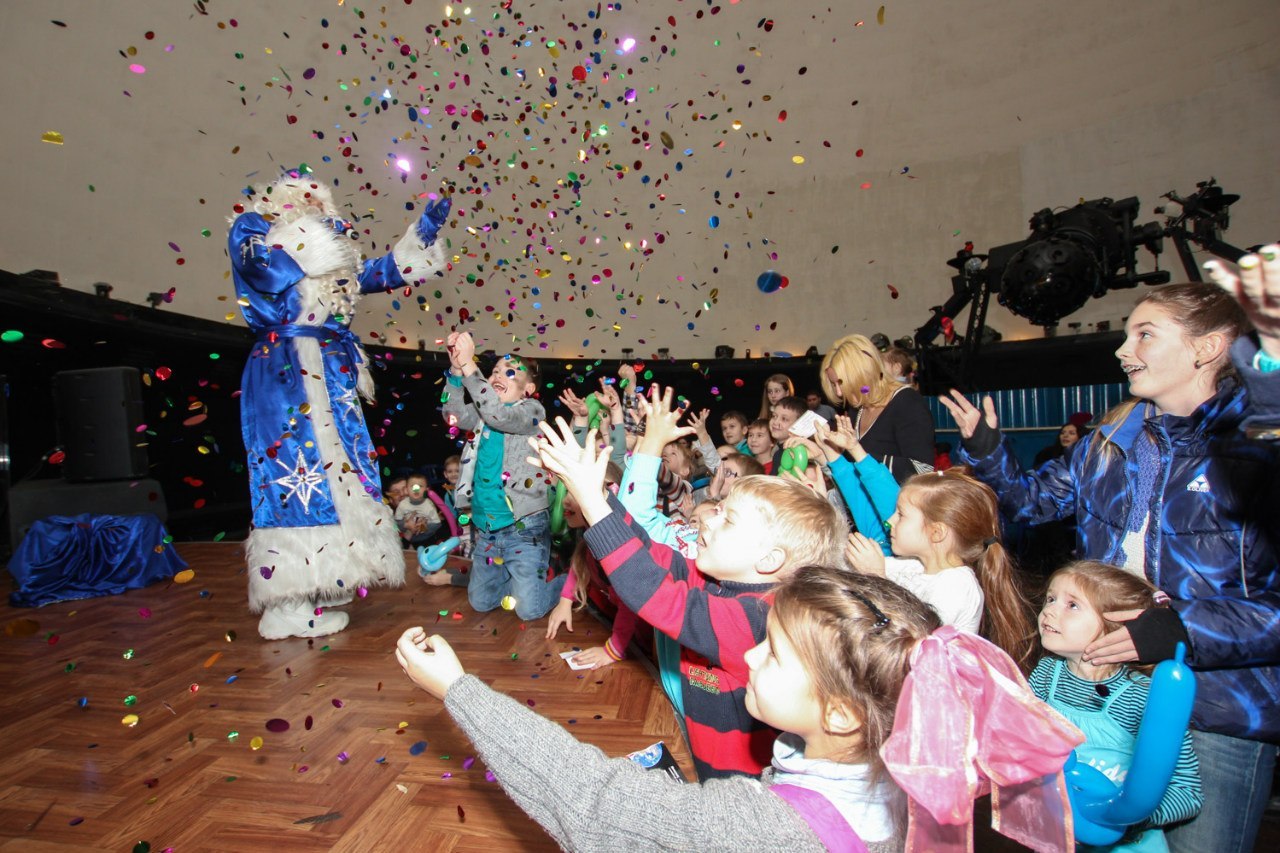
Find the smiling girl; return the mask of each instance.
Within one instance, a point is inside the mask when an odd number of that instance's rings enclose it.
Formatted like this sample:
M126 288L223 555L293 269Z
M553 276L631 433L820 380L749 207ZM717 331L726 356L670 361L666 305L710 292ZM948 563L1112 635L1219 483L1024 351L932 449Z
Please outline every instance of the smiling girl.
M1053 460L1036 472L1025 471L1000 435L994 404L986 397L981 411L956 392L942 401L955 418L964 442L962 457L999 496L1005 517L1034 525L1074 514L1077 524L1077 556L1115 564L1150 581L1170 598L1169 608L1140 607L1114 614L1119 626L1085 648L1083 658L1100 665L1171 658L1177 642L1184 642L1199 685L1190 723L1207 799L1199 817L1166 833L1172 851L1251 851L1270 791L1280 733L1280 510L1280 444L1256 438L1275 437L1280 407L1280 245L1240 259L1238 277L1215 260L1205 265L1216 284L1172 284L1147 293L1127 320L1125 341L1116 353L1135 397L1107 414L1099 428L1082 438L1070 459Z

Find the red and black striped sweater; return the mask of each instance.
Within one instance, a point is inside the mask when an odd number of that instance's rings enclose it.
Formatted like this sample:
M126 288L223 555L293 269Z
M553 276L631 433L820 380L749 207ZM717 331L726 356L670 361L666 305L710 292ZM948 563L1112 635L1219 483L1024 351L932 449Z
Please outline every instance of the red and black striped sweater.
M654 543L617 500L610 495L611 514L589 528L584 537L622 601L642 619L678 642L683 647L680 664L686 725L695 767L701 780L742 774L757 776L769 764L777 731L752 718L745 708L745 687L749 676L744 654L765 639L767 615L775 585L722 582L701 574L695 564L665 545Z

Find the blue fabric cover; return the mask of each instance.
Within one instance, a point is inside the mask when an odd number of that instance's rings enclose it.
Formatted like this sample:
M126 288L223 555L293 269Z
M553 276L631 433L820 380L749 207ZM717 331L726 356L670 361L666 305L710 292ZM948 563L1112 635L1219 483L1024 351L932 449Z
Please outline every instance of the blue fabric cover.
M8 569L19 587L10 597L11 607L36 607L60 601L84 599L144 587L158 580L170 578L188 565L166 541L167 534L160 520L152 514L122 516L83 514L75 516L53 516L34 523L12 557Z

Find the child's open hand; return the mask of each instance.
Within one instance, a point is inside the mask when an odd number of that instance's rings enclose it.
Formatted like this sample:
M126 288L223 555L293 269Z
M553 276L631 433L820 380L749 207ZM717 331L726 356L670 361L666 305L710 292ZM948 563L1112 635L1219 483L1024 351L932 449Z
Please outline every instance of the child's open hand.
M573 415L575 424L584 426L587 422L589 411L585 400L578 397L572 390L566 389L561 394L559 399Z
M422 627L413 627L406 630L398 640L395 652L396 659L406 674L414 684L439 699L443 699L448 690L465 672L449 644L439 635L428 637Z
M826 423L819 423L815 425L815 437L818 443L822 446L825 457L830 461L834 461L835 456L842 452L849 452L858 461L865 456L865 452L857 438L851 419L845 415L836 415L836 429L830 429Z
M585 439L585 446L579 445L573 436L571 429L562 417L556 417L554 427L545 421L540 424L541 435L529 439L530 447L539 455L527 458L530 463L560 476L569 492L577 502L588 524L593 524L608 515L610 510L603 493L605 471L611 450L607 444L598 446L597 430L590 430Z
M550 613L545 638L550 640L555 638L561 625L569 632L573 633L572 615L573 611L573 600L562 597Z
M1280 359L1280 245L1265 245L1255 254L1244 255L1238 262L1238 275L1231 272L1220 260L1210 260L1203 265L1210 279L1232 295L1241 305L1258 334L1262 348L1270 358Z
M705 444L712 444L708 430L706 425L710 415L710 410L705 408L695 412L690 412L687 424L693 428L699 442Z
M885 575L885 557L879 544L860 533L855 532L850 534L845 549L845 558L853 569L865 574L873 574L881 576Z
M671 442L683 437L694 434L694 428L689 426L678 426L679 419L684 413L683 409L672 409L673 389L669 386L664 390L655 382L650 388L649 399L639 398L640 409L645 418L645 431L637 447L637 451L647 455L660 456L664 447Z
M610 411L611 415L616 414L616 422L622 422L622 402L615 387L608 383L603 376L600 380L600 391L596 393L600 400Z

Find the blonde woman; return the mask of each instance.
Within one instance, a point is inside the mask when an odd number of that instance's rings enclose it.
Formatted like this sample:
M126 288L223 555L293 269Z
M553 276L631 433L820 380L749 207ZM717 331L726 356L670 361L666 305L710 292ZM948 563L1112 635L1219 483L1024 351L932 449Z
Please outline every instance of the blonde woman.
M900 484L916 474L932 471L934 455L934 423L924 399L919 392L890 376L876 347L864 335L850 335L836 341L823 358L821 380L824 393L834 405L847 407L854 422L857 438L869 454L886 465Z

